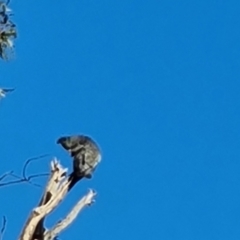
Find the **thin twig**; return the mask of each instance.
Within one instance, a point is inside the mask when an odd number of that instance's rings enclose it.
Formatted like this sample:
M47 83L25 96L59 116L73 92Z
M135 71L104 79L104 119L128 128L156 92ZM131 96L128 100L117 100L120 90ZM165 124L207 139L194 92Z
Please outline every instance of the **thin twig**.
M96 194L91 188L88 193L82 198L79 201L73 208L65 218L57 223L53 228L47 231L46 231L44 239L49 240L53 240L76 219L81 210L87 206L90 206L94 201L94 199L93 199Z
M27 179L26 173L27 169L27 166L32 162L38 160L47 156L50 156L50 154L46 154L36 157L31 158L26 161L23 168L22 174L23 178Z
M5 216L3 216L2 221L2 227L0 233L0 240L2 240L4 232L6 228L6 225L7 221Z
M9 175L11 176L18 179L18 180L11 181L2 183L0 183L0 187L7 186L7 185L16 184L24 182L26 182L35 186L40 187L42 186L40 185L32 182L29 180L40 177L47 176L50 174L46 173L41 173L43 174L39 174L31 175L26 179L23 178L14 174Z
M18 176L14 174L10 175L12 176L19 179L19 183L22 182L26 182L30 184L38 187L43 187L39 184L31 182L31 178L32 179L41 177L48 176L50 175L47 173L41 173L39 174L34 174L27 177L26 178Z
M0 183L0 187L6 186L14 184L23 183L21 182L26 182L32 185L39 187L41 187L41 185L34 183L30 180L40 177L47 176L50 174L46 173L34 174L27 176L27 169L28 165L32 162L40 159L50 155L51 154L45 154L40 156L31 158L26 161L23 167L22 174L22 176L19 176L13 173L13 171L8 172L4 174L0 177L0 181L2 180L8 176L10 176L19 180L15 180L7 182Z
M14 171L9 171L11 172L8 172L4 174L0 177L0 181L1 181L6 177L12 174L13 172Z

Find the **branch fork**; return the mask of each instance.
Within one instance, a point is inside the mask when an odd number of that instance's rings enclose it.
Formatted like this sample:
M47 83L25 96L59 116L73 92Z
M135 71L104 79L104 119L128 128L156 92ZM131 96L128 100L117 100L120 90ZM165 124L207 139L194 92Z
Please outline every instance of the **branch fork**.
M48 216L62 201L67 195L70 183L69 178L67 175L67 169L62 167L60 163L57 159L53 159L50 165L51 173L44 192L42 197L38 206L32 210L20 235L19 240L40 240L35 233L39 227L42 228L43 236L41 236L41 240L52 240L62 232L66 228L71 224L78 215L81 210L87 206L91 205L94 201L94 197L96 196L96 192L90 189L86 195L80 199L65 218L57 223L57 224L48 230L43 227L44 218Z

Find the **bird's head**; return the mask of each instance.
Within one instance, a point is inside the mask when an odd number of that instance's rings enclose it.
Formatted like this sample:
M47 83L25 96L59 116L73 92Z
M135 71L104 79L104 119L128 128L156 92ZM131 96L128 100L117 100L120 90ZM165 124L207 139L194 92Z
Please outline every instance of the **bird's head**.
M71 155L78 151L86 148L94 150L94 148L96 152L100 153L100 150L96 143L89 137L88 136L80 135L76 135L74 136L70 136L60 137L57 141L57 143L62 145L62 147L68 151Z

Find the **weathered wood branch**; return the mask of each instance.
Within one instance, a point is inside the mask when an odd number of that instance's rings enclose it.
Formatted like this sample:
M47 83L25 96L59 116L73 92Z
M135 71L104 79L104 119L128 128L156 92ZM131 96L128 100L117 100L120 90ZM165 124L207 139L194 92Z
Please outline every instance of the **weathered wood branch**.
M86 206L91 204L96 193L91 190L81 199L67 216L63 220L58 222L51 230L46 230L43 226L43 222L44 218L52 212L61 202L66 196L68 192L69 188L70 181L67 175L67 169L64 169L56 159L51 161L51 174L42 197L40 201L39 206L33 209L24 226L19 238L19 240L52 240L56 236L63 230L72 223L72 222L77 216L80 211ZM41 234L37 234L36 231L39 231L39 227Z
M96 194L93 190L90 189L88 193L81 199L78 202L73 208L70 212L64 219L60 221L51 229L47 231L46 232L44 235L44 240L52 240L57 236L73 222L76 218L82 209L87 206L91 205L94 201L93 199Z

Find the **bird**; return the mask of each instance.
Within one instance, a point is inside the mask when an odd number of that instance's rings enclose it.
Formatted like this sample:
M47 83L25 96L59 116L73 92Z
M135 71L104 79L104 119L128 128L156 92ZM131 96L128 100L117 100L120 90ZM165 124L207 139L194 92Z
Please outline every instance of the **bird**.
M61 144L62 147L70 153L70 155L73 159L73 172L70 174L69 179L70 183L69 190L80 180L83 178L88 178L88 179L92 178L92 175L100 161L101 161L101 152L99 147L95 141L91 138L87 136L83 135L72 135L74 136L69 136L61 137L57 140L57 144Z
M70 153L70 155L73 159L73 172L69 175L68 180L69 181L68 192L70 191L75 184L83 178L91 178L94 171L96 167L101 160L101 153L99 148L97 144L90 137L83 135L76 135L70 136L61 137L57 140L57 144L61 144L62 147ZM31 240L44 240L44 233L46 230L44 226L44 218L42 218L37 225ZM51 197L50 193L48 193L45 199L43 198L40 203L40 206L45 204L49 201Z
M2 98L6 97L6 94L15 90L14 88L8 88L10 89L4 88L0 88L0 98Z

